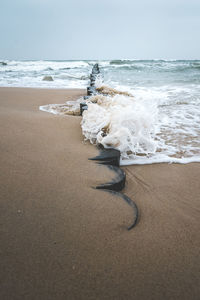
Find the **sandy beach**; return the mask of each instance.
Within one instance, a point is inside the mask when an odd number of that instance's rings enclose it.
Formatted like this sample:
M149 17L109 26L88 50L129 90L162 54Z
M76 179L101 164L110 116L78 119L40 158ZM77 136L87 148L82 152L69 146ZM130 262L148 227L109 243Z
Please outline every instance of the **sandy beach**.
M104 166L100 166L87 159L98 154L96 147L84 142L80 127L81 117L52 115L38 110L39 106L51 103L63 103L85 94L85 90L14 88L0 88L0 189L1 239L0 300L25 299L49 300L76 299L124 299L149 300L166 299L195 300L200 299L200 194L200 163L193 163L185 165L165 164L143 165L124 167L127 177L124 193L134 200L138 206L140 215L139 222L131 231L126 231L133 218L133 212L123 200L109 193L91 188L110 179L115 175Z

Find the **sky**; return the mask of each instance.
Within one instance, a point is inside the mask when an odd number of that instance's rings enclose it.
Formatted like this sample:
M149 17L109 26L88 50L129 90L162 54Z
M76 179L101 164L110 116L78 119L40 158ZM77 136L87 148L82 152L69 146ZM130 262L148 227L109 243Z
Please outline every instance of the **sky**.
M1 13L0 22L0 59L29 60L43 60L96 59L200 59L200 0L78 0L0 0Z

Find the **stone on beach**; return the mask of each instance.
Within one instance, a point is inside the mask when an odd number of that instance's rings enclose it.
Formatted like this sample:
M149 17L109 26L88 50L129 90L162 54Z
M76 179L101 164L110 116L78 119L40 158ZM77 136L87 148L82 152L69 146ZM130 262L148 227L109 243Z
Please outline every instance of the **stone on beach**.
M52 76L44 76L42 80L45 81L53 81L53 80Z

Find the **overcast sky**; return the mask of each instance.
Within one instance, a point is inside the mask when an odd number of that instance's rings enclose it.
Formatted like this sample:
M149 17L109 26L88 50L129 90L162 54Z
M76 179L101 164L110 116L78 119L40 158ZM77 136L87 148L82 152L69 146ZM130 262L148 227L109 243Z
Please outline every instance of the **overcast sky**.
M0 0L1 13L0 22L0 59L94 59L119 59L123 58L146 59L160 58L167 59L200 59L200 0L79 0Z

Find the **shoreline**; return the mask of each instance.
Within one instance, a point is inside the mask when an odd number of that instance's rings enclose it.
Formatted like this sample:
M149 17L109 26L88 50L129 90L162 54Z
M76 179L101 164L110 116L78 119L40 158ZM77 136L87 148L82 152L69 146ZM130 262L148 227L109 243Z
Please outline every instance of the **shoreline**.
M200 292L200 257L199 253L200 243L199 233L200 221L199 185L200 163L191 163L186 165L170 164L135 165L122 167L126 172L127 178L124 193L137 203L139 210L140 220L136 227L129 232L127 228L132 220L132 213L127 204L110 193L90 188L113 178L113 174L104 166L100 166L87 159L98 154L96 147L88 143L84 144L80 125L81 117L52 115L39 110L39 106L52 103L62 103L87 93L85 89L76 89L0 87L0 113L1 153L0 157L1 209L2 228L1 257L2 261L0 294L2 299L67 299L127 299L131 297L135 299L198 299Z

